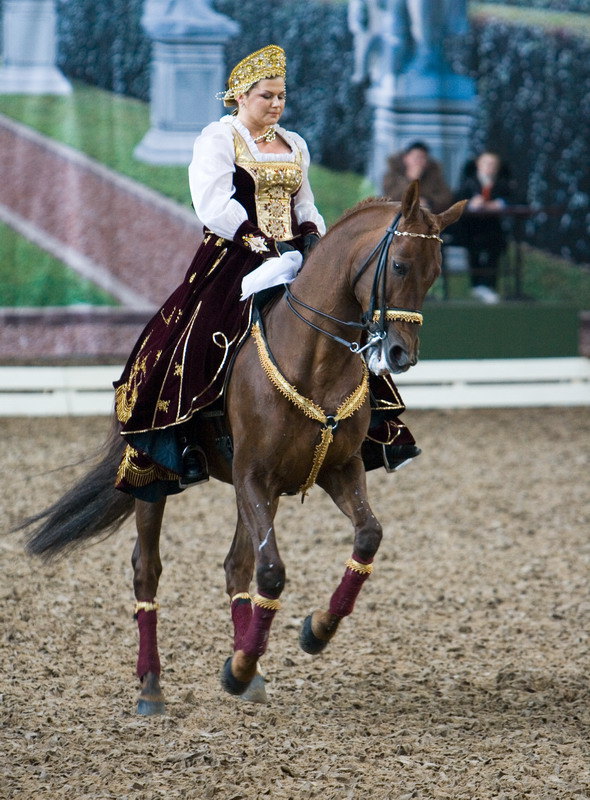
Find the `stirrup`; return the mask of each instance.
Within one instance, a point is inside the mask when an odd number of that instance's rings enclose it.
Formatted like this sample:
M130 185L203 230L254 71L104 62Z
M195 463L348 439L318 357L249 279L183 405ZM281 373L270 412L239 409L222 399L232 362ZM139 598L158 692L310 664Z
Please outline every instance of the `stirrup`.
M387 472L393 472L398 470L409 463L412 459L420 455L421 449L415 445L382 445L384 466Z
M179 488L185 488L207 482L209 479L207 460L204 451L199 447L195 445L189 445L182 451L182 474L179 478Z

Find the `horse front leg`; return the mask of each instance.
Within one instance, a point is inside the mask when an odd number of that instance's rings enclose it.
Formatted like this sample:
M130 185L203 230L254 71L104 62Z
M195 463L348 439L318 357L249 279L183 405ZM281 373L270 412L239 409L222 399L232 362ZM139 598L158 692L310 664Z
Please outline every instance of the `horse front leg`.
M251 484L240 488L236 484L236 494L238 502L238 523L233 543L225 563L227 588L231 603L232 617L234 624L234 654L226 661L221 678L223 688L231 694L242 695L250 688L257 675L258 661L266 651L271 624L280 606L279 597L285 584L285 568L278 552L273 521L278 505L278 498L270 500L261 488ZM249 593L249 585L255 566L257 590L252 597ZM265 698L252 696L248 698L264 702Z
M251 623L253 606L250 589L255 563L254 552L249 532L239 516L233 541L224 563L226 578L226 588L230 601L230 609L233 627L233 649L234 653L240 650ZM241 694L242 699L250 702L261 703L268 702L263 675L258 666L256 673L243 692L240 684L231 674L231 657L226 663L222 672L222 683L228 692Z
M162 569L159 551L160 532L166 499L153 503L136 500L135 507L136 526L138 535L132 557L132 563L134 570L134 590L136 599L135 614L139 631L139 650L137 664L137 674L141 684L141 691L138 701L137 712L142 715L164 714L165 708L164 699L160 685L160 662L157 641L157 611L159 607L156 599L158 584Z
M367 497L365 471L360 457L354 459L343 468L335 470L318 480L318 484L330 495L336 504L351 521L354 527L354 543L352 555L346 562L346 569L339 585L332 595L327 611L317 610L304 621L300 636L300 644L305 653L316 654L322 651L334 635L341 620L352 613L355 602L364 583L370 575L373 569L372 562L382 539L382 527L372 512Z
M252 615L252 599L249 592L255 564L254 552L250 535L247 529L239 516L234 537L229 551L224 562L224 568L226 576L226 590L230 600L230 608L234 632L234 651L238 650L249 627Z

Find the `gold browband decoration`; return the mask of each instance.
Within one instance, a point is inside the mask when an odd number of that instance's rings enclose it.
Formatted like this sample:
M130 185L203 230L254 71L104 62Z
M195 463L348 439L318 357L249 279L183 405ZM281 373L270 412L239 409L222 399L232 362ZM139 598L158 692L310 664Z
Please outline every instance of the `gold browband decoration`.
M140 610L149 611L156 611L160 610L160 605L158 601L154 599L154 601L136 601L135 606L134 614L136 615Z
M385 315L387 321L395 321L395 320L415 323L419 325L423 325L423 315L419 312L391 309L387 309ZM381 311L379 310L374 311L372 321L377 323L381 317Z
M443 244L443 239L436 234L428 234L420 233L405 231L401 231L395 230L394 233L398 236L405 236L417 238L434 239Z
M368 377L368 368L362 360L363 374L361 382L352 394L344 400L334 415L328 416L323 409L311 400L299 394L296 388L290 384L278 369L270 357L258 321L252 327L252 333L255 340L261 365L267 376L276 389L288 399L308 417L318 422L323 426L320 441L315 449L313 462L310 474L306 481L298 490L304 498L306 493L314 484L334 436L333 429L338 422L351 416L364 404L368 395L369 384Z
M280 610L281 606L280 600L276 599L267 598L256 593L252 598L252 602L256 605L264 609L269 610L276 611Z
M346 567L351 570L360 574L370 575L373 570L373 564L363 564L359 562L352 558L349 558L346 562Z

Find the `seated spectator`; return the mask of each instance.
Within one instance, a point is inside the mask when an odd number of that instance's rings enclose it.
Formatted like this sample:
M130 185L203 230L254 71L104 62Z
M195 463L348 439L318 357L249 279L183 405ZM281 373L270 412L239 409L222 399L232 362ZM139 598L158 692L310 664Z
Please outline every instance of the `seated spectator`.
M420 180L421 204L434 213L439 213L447 209L452 203L452 193L445 182L440 164L430 157L429 149L426 144L418 141L412 143L403 151L389 157L387 169L383 182L383 190L385 195L395 201L400 201L405 190L410 183L415 180Z
M483 152L474 160L467 163L464 168L462 181L455 195L455 200L469 199L466 211L458 224L449 230L451 239L448 244L457 244L465 247L468 251L472 296L485 303L491 304L499 302L497 288L499 259L507 244L500 215L496 214L513 199L514 194L507 168L497 153L489 150Z

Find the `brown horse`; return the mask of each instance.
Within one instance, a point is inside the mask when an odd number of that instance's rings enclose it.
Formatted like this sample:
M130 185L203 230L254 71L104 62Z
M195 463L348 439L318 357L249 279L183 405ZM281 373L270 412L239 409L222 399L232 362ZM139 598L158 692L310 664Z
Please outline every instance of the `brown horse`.
M368 503L364 467L360 452L369 427L370 410L367 395L367 366L374 374L401 373L417 362L423 298L441 271L440 231L460 217L464 203L458 203L437 216L420 207L418 182L407 189L401 205L382 200L365 201L337 222L312 252L300 273L283 296L268 305L237 355L226 391L226 423L233 447L233 461L224 456L219 446L219 421L206 413L199 415L199 440L206 452L211 476L235 486L238 516L235 534L224 565L234 627L234 651L222 670L222 686L232 694L243 694L261 681L256 665L266 649L270 628L285 582L285 568L279 553L273 522L281 495L305 491L316 481L351 521L354 529L353 551L340 584L332 596L328 610L317 610L305 621L299 642L306 652L319 653L334 635L341 619L350 613L380 544L382 530ZM125 443L115 430L105 458L53 506L23 524L40 523L27 540L29 552L49 555L101 533L114 531L135 508L138 535L132 558L140 640L137 672L142 685L138 708L141 714L161 713L164 709L156 635L157 591L161 569L159 542L165 499L152 503L134 499L112 488ZM256 594L248 593L255 572Z

